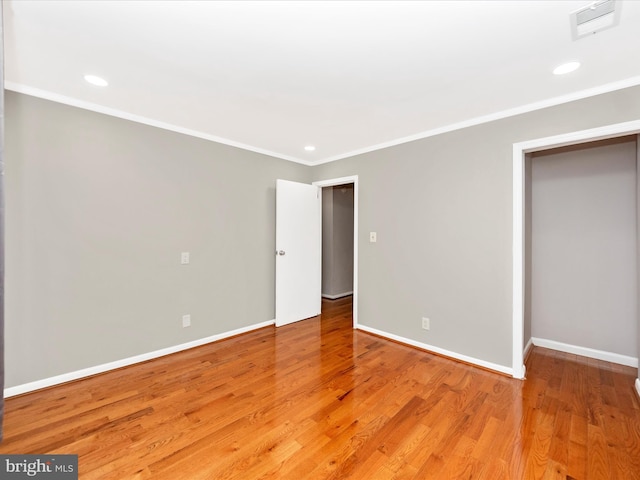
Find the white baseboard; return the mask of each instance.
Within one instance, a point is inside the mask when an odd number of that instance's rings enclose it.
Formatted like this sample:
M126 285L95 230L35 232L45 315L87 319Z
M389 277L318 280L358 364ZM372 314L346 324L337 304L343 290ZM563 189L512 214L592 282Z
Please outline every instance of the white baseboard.
M619 364L637 368L638 366L638 358L584 347L564 343L551 340L532 337L533 345L542 347L587 357L606 361Z
M4 397L6 398L64 383L113 370L138 363L157 358L214 342L254 330L273 325L275 324L275 320L271 320L200 339L135 356L55 376L4 389Z
M350 292L345 292L338 294L332 295L326 294L322 294L322 297L325 298L332 300L333 300L347 296L352 295L353 293L353 291L348 291Z
M478 366L491 370L513 376L513 368L507 367L471 357L410 339L393 334L363 325L359 324L355 328L402 343L416 347L430 352Z
M640 400L640 378L637 378L635 382L635 388L639 398Z
M533 340L533 338L530 338L525 347L523 353L523 359L526 360L531 350L534 345Z

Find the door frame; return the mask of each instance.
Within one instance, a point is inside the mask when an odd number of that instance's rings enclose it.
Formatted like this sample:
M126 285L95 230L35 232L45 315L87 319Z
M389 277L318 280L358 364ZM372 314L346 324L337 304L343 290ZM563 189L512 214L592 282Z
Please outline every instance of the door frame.
M591 129L572 132L564 134L515 143L513 145L513 196L512 277L513 291L512 296L513 346L512 355L512 377L524 380L526 371L524 364L524 307L526 271L525 266L525 231L525 155L531 152L584 143L640 133L640 119Z
M353 271L353 297L352 308L353 328L358 329L358 208L358 174L357 175L349 176L311 182L320 188L320 204L322 210L322 188L347 184L353 184L354 188L354 219L353 228L354 240ZM322 211L319 219L322 224ZM322 236L322 225L319 232Z

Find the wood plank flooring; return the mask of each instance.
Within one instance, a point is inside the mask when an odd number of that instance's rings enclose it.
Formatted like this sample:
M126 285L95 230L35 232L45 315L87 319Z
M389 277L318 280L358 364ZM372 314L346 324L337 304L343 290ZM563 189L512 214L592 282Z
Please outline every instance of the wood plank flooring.
M6 400L5 437L0 453L79 453L80 479L97 479L243 479L365 479L369 480L484 479L640 480L640 404L632 386L637 370L535 347L528 360L528 379L523 382L456 362L351 329L351 298L323 302L323 316L277 329L269 327L223 341L57 387Z

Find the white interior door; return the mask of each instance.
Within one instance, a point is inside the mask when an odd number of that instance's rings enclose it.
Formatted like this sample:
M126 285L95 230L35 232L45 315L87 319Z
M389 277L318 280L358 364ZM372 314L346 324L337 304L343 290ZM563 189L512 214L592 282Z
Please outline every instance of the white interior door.
M318 186L305 184L278 179L276 195L276 326L281 326L321 314L321 203Z

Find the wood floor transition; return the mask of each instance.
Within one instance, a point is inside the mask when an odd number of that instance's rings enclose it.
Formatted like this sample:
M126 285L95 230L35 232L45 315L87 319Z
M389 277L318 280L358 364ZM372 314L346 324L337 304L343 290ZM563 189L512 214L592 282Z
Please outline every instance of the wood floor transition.
M484 479L640 480L640 403L634 391L635 369L535 347L527 362L527 380L522 382L351 329L351 298L332 301L323 300L323 316L279 328L269 327L201 347L49 389L6 399L5 440L0 446L0 453L39 453L78 454L80 479L216 479L288 479L292 480L329 479L403 480Z

